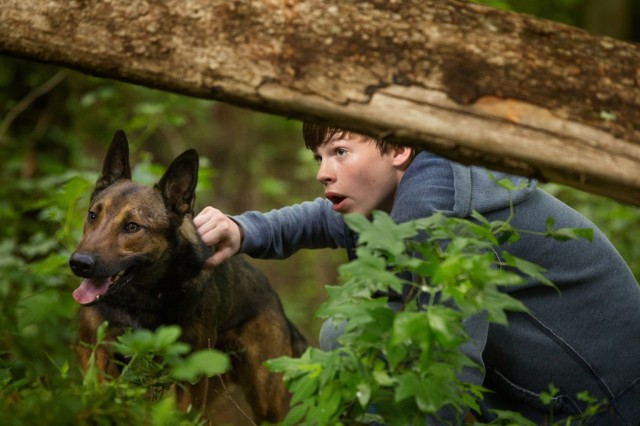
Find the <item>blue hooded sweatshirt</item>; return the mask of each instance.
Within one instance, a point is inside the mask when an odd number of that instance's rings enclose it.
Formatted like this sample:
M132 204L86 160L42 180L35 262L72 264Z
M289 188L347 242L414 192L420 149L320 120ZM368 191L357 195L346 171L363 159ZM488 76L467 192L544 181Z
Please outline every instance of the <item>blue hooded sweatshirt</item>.
M506 220L513 203L514 214L511 223L516 229L545 232L547 218L553 218L556 227L593 228L593 242L583 240L559 241L529 233L521 233L519 241L499 249L543 267L547 278L558 288L559 292L530 278L524 285L505 290L527 306L529 313L508 313L508 326L487 323L480 315L464 323L472 340L461 349L484 368L464 370L463 380L484 386L492 391L485 396L484 406L491 409L506 409L516 411L538 423L543 423L551 408L542 405L539 395L553 384L560 390L551 403L555 421L563 416L580 415L586 405L575 397L579 393L587 390L592 397L610 402L610 409L589 423L601 425L640 425L640 289L632 273L620 255L598 228L583 216L536 186L536 181L494 172L495 179L509 178L515 185L525 184L522 189L510 192L496 184L484 168L459 164L427 152L420 152L407 169L396 191L391 217L398 223L429 216L438 210L453 217L468 218L474 210L490 220ZM232 218L244 229L244 239L240 251L257 258L284 258L303 248L353 247L352 234L347 232L341 214L335 213L329 200L319 199L265 213L249 212Z

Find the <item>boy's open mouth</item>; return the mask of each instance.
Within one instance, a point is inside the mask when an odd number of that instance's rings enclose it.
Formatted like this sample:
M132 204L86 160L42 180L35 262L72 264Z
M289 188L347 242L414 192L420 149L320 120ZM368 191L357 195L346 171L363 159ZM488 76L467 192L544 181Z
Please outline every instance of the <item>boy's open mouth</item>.
M327 193L326 196L326 198L330 201L331 201L334 206L339 204L346 199L346 198L347 197L336 194L331 193Z
M339 212L344 212L345 204L345 200L346 202L347 198L348 197L333 193L326 193L325 195L328 200L332 203L332 207L334 211Z

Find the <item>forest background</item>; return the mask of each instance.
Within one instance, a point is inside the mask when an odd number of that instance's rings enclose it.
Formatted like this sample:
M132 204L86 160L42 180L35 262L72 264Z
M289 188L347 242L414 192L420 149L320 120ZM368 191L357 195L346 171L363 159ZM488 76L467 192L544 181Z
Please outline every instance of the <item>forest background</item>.
M76 330L75 317L78 307L70 295L79 282L68 270L67 260L79 238L89 194L114 131L123 128L129 135L136 180L152 184L176 155L189 148L196 148L201 156L201 172L196 210L210 204L231 215L248 210L264 211L323 195L321 187L315 180L316 167L311 154L303 148L300 122L211 101L206 101L85 75L73 71L0 56L0 298L0 387L48 383L65 368L72 377L80 375L72 355ZM313 314L325 297L325 286L336 282L336 267L347 259L341 250L302 251L285 261L252 261L266 272L282 298L288 314L314 346L320 322ZM640 42L640 1L636 0L501 0L481 2L546 18L627 40ZM639 209L557 185L547 183L544 187L594 221L605 232L640 278L640 245L634 241L640 230Z

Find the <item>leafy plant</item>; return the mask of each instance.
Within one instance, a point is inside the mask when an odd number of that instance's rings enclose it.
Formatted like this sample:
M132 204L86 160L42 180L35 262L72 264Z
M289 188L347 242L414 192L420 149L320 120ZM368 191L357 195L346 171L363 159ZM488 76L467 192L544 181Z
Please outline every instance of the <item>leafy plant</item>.
M123 380L140 384L147 388L155 386L159 383L161 387L166 384L178 381L186 381L195 383L203 377L210 377L225 372L230 366L228 356L218 351L208 349L196 351L188 355L190 348L188 344L177 341L182 331L179 326L163 326L154 331L142 329L128 332L118 337L118 341L114 343L114 349L128 358L121 376ZM159 381L155 376L159 376L165 379Z
M330 353L311 348L300 359L280 358L267 363L272 370L282 372L292 395L292 409L283 424L344 424L377 422L387 425L423 424L428 416L438 423L445 414L461 417L467 407L478 409L477 402L485 389L458 379L464 369L480 368L459 349L469 339L462 323L475 315L485 315L488 321L506 325L506 311L525 311L526 307L499 288L520 285L527 274L552 287L540 267L503 252L497 258L494 250L504 242L517 240L518 232L506 221L489 221L474 213L475 221L447 217L441 214L397 225L385 213L375 212L371 221L361 216L346 216L345 220L359 235L357 259L339 269L342 285L327 288L328 299L318 312L321 317L347 321L339 341L342 347ZM572 229L554 230L550 221L545 236L563 239L590 236L587 231ZM407 302L400 308L375 295L390 290L403 294ZM505 424L516 420L521 425L532 424L515 413L498 412Z
M66 362L59 368L56 386L20 381L10 384L11 368L0 368L0 379L3 385L0 389L0 425L20 425L30 423L29 419L37 418L39 424L111 424L194 425L205 424L200 414L195 412L182 413L178 411L173 393L165 393L170 386L184 380L194 382L201 378L223 373L230 366L227 356L217 351L209 350L196 351L188 355L189 346L178 341L181 331L177 326L159 327L154 333L148 330L130 331L114 342L114 349L128 359L120 376L116 379L101 381L92 356L84 380L80 383L67 375L69 366ZM105 322L97 331L98 344L103 342L107 325Z

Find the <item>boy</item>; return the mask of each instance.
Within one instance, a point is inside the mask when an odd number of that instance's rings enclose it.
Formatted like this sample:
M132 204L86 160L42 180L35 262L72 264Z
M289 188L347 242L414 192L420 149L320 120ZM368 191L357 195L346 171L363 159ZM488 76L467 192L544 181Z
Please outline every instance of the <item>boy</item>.
M358 213L369 215L374 210L386 211L397 222L427 217L438 210L455 217L468 218L475 209L490 220L507 219L513 203L514 215L511 222L517 230L545 231L547 217L552 217L557 227L591 227L594 231L593 243L583 240L561 242L524 232L520 240L506 248L508 252L545 268L547 277L560 289L560 293L531 279L525 285L508 290L529 308L530 313L509 313L509 326L503 327L475 317L464 324L474 344L466 347L468 357L484 366L483 371L465 372L463 379L471 383L481 384L492 391L484 396L488 408L514 410L535 422L542 423L550 410L541 404L539 396L552 383L561 390L552 402L555 419L580 413L585 405L575 398L578 392L587 391L599 400L610 400L610 409L595 418L593 425L640 425L640 289L631 272L618 253L597 228L584 217L537 187L535 181L493 172L496 178L508 177L516 184L525 182L527 186L511 193L495 184L483 168L465 166L424 151L417 153L411 148L376 140L355 133L304 123L303 134L306 146L313 151L319 165L317 179L324 187L326 197L265 213L249 212L231 218L208 206L193 220L206 244L216 246L216 253L207 261L212 267L238 252L261 258L285 258L301 248L339 247L354 248L355 237L344 225L341 214ZM336 337L324 326L319 339L324 350L334 348Z

